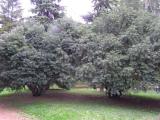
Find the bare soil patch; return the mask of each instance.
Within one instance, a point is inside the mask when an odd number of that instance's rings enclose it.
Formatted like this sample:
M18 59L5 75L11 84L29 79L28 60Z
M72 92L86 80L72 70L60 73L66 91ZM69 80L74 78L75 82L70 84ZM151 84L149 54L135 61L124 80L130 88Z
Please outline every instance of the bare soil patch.
M31 119L27 118L27 116L22 115L22 113L18 110L10 107L2 103L0 103L0 120L29 120Z

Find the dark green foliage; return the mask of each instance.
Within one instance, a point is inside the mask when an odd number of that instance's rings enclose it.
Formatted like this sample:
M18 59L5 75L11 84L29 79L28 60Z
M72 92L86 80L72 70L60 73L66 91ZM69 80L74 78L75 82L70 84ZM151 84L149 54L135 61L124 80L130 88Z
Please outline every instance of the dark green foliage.
M11 32L1 35L0 48L0 61L1 59L0 68L1 66L0 75L0 85L2 88L9 87L16 89L26 86L31 90L34 96L39 96L52 85L55 84L62 88L69 89L72 83L77 80L81 80L93 84L97 84L104 87L109 97L117 97L122 95L129 89L136 86L143 86L151 84L160 84L160 40L159 42L160 36L160 18L150 14L141 10L134 9L131 7L120 7L109 12L107 10L101 11L99 15L94 20L92 24L88 25L82 25L66 18L61 19L57 19L51 24L47 23L47 30L40 20L40 23L35 20L29 20L22 25L12 30ZM39 1L32 1L40 5ZM50 16L41 15L48 18Z
M22 26L15 29L10 32L12 33L2 35L2 41L3 41L0 47L1 48L0 53L0 58L3 59L6 64L2 63L0 64L4 65L4 69L1 72L1 80L4 85L5 83L5 87L10 87L16 89L23 86L27 85L28 87L32 92L34 96L38 96L42 94L42 92L48 89L50 85L56 84L61 87L67 89L69 89L73 81L74 73L74 68L71 64L70 61L70 57L67 52L64 51L62 45L63 47L63 42L66 38L65 36L61 36L61 34L57 33L52 32L54 31L49 30L46 33L42 25L39 24L34 21L35 22L27 22Z
M85 61L83 65L78 67L77 76L82 79L85 79L93 83L100 84L106 88L108 95L112 97L121 95L125 92L135 84L143 82L144 83L148 83L159 84L159 53L159 24L157 24L160 18L153 16L148 13L141 11L134 10L131 8L119 8L119 10L114 10L109 13L107 12L102 12L100 16L95 19L91 27L94 34L90 34L87 39L89 39L86 45L87 45L86 56L84 57Z

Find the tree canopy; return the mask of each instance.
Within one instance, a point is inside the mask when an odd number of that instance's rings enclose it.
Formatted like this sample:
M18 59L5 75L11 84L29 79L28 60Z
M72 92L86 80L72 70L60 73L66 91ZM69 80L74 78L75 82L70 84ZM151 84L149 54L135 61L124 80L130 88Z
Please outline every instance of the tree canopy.
M1 70L1 80L5 87L6 86L17 89L26 85L32 91L33 95L38 96L46 89L51 85L56 84L62 88L69 89L72 83L72 79L74 78L74 68L70 62L70 58L69 54L64 49L64 44L67 39L72 39L71 37L64 34L70 34L65 31L61 31L63 34L56 33L52 28L52 27L46 32L43 26L38 23L34 21L29 21L23 25L14 29L9 33L1 35L0 58L4 61L0 64L5 68ZM57 22L57 26L61 27L61 29L66 29L64 24L63 27L59 19L59 22ZM66 28L69 29L71 28Z
M102 12L100 16L96 18L91 26L91 29L94 34L92 37L90 36L88 41L92 43L87 45L87 50L88 54L83 58L87 59L82 66L79 66L79 70L78 74L82 79L86 79L94 83L102 84L107 90L109 96L118 96L130 88L136 83L146 82L147 83L155 83L159 84L160 80L159 79L159 70L158 66L159 62L158 61L157 56L159 49L159 41L157 37L157 32L159 17L156 17L146 12L142 11L133 10L132 8L119 8L118 10L114 10L109 13L107 11Z
M39 96L51 86L55 84L62 88L69 89L73 83L79 80L87 82L91 84L99 84L105 88L108 96L113 97L121 96L123 94L129 89L143 83L160 84L160 42L159 38L160 34L160 17L154 15L142 9L138 9L136 4L126 4L121 6L117 6L115 9L109 10L104 6L104 10L100 10L97 16L95 16L91 24L81 24L65 17L60 18L55 15L60 15L61 11L60 6L56 4L60 1L41 1L33 0L32 2L36 5L36 9L34 9L37 14L37 17L44 17L51 22L47 22L47 31L46 28L46 24L36 18L30 18L23 22L8 33L5 33L0 36L0 61L1 59L0 68L1 66L0 75L0 84L1 88L9 87L16 89L26 86L31 90L34 96ZM100 2L104 2L102 1L95 1L95 3ZM53 18L55 22L52 22ZM136 1L132 2L136 3Z

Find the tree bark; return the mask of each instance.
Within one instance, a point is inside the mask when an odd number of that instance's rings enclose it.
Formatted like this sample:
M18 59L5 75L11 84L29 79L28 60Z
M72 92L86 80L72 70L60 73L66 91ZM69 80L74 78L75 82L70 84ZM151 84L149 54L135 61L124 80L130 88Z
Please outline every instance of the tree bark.
M28 87L31 91L33 96L36 97L41 96L44 90L42 86L33 84L26 85L28 86Z
M109 98L120 98L122 96L122 91L117 91L117 93L114 93L114 94L111 92L111 89L110 90L108 90L108 93L107 93ZM119 93L118 93L119 92Z

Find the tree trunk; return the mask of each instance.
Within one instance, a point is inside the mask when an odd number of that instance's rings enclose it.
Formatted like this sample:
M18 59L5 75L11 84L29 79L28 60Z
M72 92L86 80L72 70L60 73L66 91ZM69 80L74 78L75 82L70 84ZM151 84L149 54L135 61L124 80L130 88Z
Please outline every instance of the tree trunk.
M31 91L33 96L37 97L42 95L42 94L44 90L42 86L33 84L29 84L31 85L27 85L28 87Z
M120 98L122 95L122 91L117 91L116 93L112 93L111 88L110 91L109 89L107 93L109 98Z

